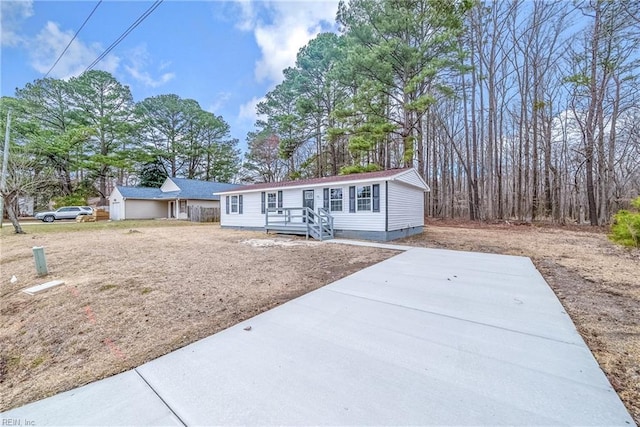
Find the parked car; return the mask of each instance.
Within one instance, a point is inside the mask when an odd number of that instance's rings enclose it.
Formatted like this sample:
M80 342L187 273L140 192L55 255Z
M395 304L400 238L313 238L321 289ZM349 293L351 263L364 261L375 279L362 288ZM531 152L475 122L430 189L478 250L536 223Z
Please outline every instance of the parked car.
M93 208L86 206L65 206L58 209L54 211L40 212L35 214L35 218L43 221L44 222L52 222L55 220L71 219L75 219L79 215L93 215Z

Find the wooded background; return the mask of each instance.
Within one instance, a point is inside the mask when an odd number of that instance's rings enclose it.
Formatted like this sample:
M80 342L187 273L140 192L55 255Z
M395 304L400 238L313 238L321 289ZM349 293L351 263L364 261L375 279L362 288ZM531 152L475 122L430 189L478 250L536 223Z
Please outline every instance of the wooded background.
M168 175L221 181L264 182L411 166L415 166L431 188L426 203L428 216L490 220L499 219L567 221L602 225L640 193L640 114L639 91L640 1L518 1L478 2L467 0L353 0L341 2L337 15L338 33L322 33L300 50L295 66L284 70L284 81L267 94L258 106L259 120L247 137L247 151L242 158L223 118L201 111L197 102L166 94L134 103L128 90L105 72L91 71L69 81L41 79L17 91L16 97L2 99L3 112L11 105L19 118L14 138L33 163L31 177L50 171L57 181L48 194L72 193L81 188L95 188L103 198L112 184L151 184Z

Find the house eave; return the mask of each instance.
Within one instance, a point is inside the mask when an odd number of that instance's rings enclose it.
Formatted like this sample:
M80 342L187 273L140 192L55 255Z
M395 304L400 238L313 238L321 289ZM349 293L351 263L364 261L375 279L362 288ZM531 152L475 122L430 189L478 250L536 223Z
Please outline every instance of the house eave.
M270 192L279 190L290 189L319 188L336 187L346 185L354 185L375 182L393 181L406 172L404 171L388 177L377 177L354 180L350 180L304 184L294 184L295 182L290 185L277 185L253 189L249 188L244 190L236 191L231 190L214 194L221 196L233 194L242 194L258 192ZM425 192L430 190L426 183L422 180L425 186ZM402 182L405 184L412 186L411 184Z

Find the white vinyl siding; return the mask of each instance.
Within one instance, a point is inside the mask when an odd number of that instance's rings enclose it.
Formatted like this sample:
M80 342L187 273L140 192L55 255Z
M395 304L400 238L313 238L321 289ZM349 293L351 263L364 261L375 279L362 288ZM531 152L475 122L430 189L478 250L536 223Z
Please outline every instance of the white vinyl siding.
M180 191L180 188L169 178L168 177L159 189L163 192L169 192Z
M388 184L389 191L388 204L389 202L388 221L388 231L397 230L424 225L424 193L422 189L411 186L398 182L390 181Z
M265 227L265 215L261 213L261 194L260 190L255 192L247 193L243 193L243 213L242 215L227 213L224 204L225 195L221 196L224 205L221 208L221 226L240 227ZM228 193L230 200L233 195L234 194Z
M385 231L385 225L384 182L380 182L380 212L366 211L351 213L346 209L340 212L331 212L334 219L334 228L340 230ZM233 227L265 227L265 215L261 213L261 191L257 190L254 192L244 193L244 200L243 215L227 214L222 208L221 217L221 225ZM283 190L283 206L301 208L303 199L303 188L289 189ZM323 206L323 186L316 186L305 189L314 189L314 205L316 209ZM348 194L349 185L331 186L342 190L343 196L343 207L349 203L345 199ZM234 194L228 193L229 197ZM299 211L294 213L299 215Z
M267 193L283 192L283 208L302 208L304 190L314 190L314 209L325 207L325 190L328 189L328 208L332 208L332 190L340 189L342 193L342 210L332 211L335 230L356 231L391 231L424 225L424 192L428 187L414 169L392 177L388 182L389 194L387 198L385 182L390 178L319 183L306 186L291 183L291 188L285 187L265 188L246 191L239 193L244 195L243 215L227 215L223 206L221 210L221 226L262 228L265 224L265 216L262 212L262 194L265 193L265 205ZM367 186L371 191L367 201L363 200L358 211L357 187ZM354 200L356 211L350 213L350 187L354 187L356 197ZM379 184L379 197L375 203L373 187ZM334 207L338 209L339 201L336 194ZM222 197L235 195L233 192L226 192ZM385 215L387 211L387 199L389 204L389 217ZM367 204L368 210L363 210ZM388 219L388 228L385 227Z
M124 201L122 196L116 187L112 193L109 198L109 216L110 220L120 220L124 219Z
M397 181L403 182L416 187L424 188L428 191L428 186L425 188L425 184L421 177L417 173L416 171L412 169L402 174L394 179Z
M354 212L349 212L349 187L348 182L341 186L343 195L343 204L344 208L342 212L330 212L334 219L334 228L337 230L362 231L385 231L385 208L386 210L384 188L385 188L384 181L367 183L371 191L369 210L362 210ZM380 212L371 212L373 205L372 198L373 184L380 184ZM358 203L357 194L357 189L358 185L355 185L356 189L356 208Z

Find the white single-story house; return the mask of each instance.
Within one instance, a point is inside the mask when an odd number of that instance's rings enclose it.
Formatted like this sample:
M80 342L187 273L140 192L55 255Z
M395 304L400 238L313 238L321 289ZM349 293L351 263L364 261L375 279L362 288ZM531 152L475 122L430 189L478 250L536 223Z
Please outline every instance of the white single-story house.
M260 230L309 235L316 238L347 237L386 241L421 233L424 226L424 193L431 190L414 168L406 168L286 182L264 183L244 186L217 193L224 199L221 211L221 227Z
M116 186L109 198L109 215L111 220L140 219L168 218L183 219L188 219L189 207L194 206L220 208L220 196L214 193L233 189L241 186L234 184L221 183L179 178L168 177L160 188Z

